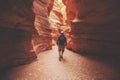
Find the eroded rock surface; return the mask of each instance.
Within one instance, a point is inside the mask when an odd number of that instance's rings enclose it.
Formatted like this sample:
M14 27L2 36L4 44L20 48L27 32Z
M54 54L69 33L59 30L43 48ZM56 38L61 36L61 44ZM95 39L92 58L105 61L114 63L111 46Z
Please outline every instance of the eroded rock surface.
M52 8L54 0L35 0L33 3L33 8L35 15L35 27L37 31L38 34L35 34L33 40L34 48L37 54L38 53L42 51L48 50L52 48L52 41L51 32L53 30L51 30L49 21L48 17Z
M34 27L34 14L32 10L32 8L33 0L22 0L24 1L18 0L0 0L0 70L4 68L10 67L13 66L20 64L23 64L28 63L35 59L36 58L35 51L34 53L32 45L31 41L32 39L32 35L33 33L35 28Z
M119 38L120 32L120 22L119 24L120 18L120 12L119 7L120 7L119 3L120 1L118 0L63 0L64 4L68 7L66 7L67 15L67 22L71 27L71 32L70 34L71 40L68 45L68 49L69 48L75 51L82 52L92 53L109 54L119 54L120 52L119 47L120 49L120 36Z
M55 0L53 6L53 7L50 13L49 17L50 25L52 29L52 44L55 45L58 37L61 30L65 30L66 28L66 13L65 9L66 11L66 6L63 4L61 0Z

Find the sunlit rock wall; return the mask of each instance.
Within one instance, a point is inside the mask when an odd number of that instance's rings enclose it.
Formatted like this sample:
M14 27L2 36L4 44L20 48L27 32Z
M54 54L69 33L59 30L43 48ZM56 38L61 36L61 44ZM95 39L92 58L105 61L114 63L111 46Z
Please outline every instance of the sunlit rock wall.
M52 29L52 44L55 45L56 43L56 41L59 35L59 32L65 28L66 26L65 27L66 23L65 25L66 15L66 11L65 10L66 8L62 2L63 1L57 0L55 0L53 6L53 7L50 13L49 18L50 25Z
M71 40L68 44L68 48L78 52L92 53L107 54L120 54L120 18L120 9L119 0L63 0L67 7L66 12L67 10L67 23L71 26L71 30L70 34Z
M33 40L34 48L37 54L41 52L42 51L48 50L52 48L52 43L51 30L49 20L48 18L51 10L53 6L53 2L55 1L52 0L35 0L33 3L34 7L33 5L33 9L35 14L35 27L36 29L38 34L35 34L33 38Z
M35 59L36 57L35 52L33 50L32 43L31 45L32 35L33 33L35 28L34 27L34 14L32 10L32 4L33 0L0 0L0 70L4 68L5 68L17 65L19 64L23 64L28 63Z

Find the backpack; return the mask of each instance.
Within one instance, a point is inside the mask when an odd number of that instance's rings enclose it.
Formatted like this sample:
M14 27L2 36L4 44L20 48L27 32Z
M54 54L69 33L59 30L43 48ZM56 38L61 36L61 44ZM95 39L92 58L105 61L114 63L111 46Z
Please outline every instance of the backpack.
M58 45L65 45L66 41L66 37L63 35L62 35L58 37Z

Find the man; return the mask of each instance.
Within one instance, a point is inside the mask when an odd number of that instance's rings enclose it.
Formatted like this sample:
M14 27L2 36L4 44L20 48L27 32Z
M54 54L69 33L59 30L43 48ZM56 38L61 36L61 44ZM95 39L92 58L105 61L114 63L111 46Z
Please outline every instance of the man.
M65 36L63 30L60 34L60 36L58 38L57 42L59 54L59 58L60 62L63 57L64 50L66 45L67 45L67 40Z

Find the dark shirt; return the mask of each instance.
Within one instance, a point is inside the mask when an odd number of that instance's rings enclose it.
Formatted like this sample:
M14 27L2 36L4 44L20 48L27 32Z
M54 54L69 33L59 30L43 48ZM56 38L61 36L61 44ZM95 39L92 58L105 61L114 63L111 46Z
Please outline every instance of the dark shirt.
M64 34L62 34L58 37L57 44L58 45L66 45L67 44L67 40Z

